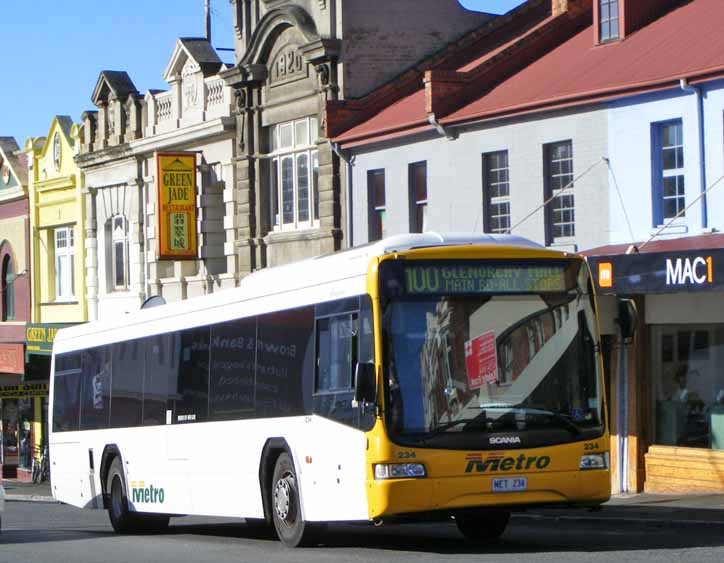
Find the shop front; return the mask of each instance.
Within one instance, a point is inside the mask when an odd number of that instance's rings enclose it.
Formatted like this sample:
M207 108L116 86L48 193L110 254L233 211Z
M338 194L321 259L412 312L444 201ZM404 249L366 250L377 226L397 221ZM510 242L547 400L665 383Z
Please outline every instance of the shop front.
M18 406L15 398L9 398L9 390L17 387L21 382L24 372L24 347L22 343L0 343L0 477L10 478L15 477L19 460L18 423Z
M58 330L70 324L62 323L28 323L25 328L25 359L23 379L15 384L0 387L0 395L3 405L3 436L6 466L18 480L29 482L32 478L32 462L34 458L39 458L48 437L48 400L50 365L53 341Z
M633 357L618 375L624 381L625 394L615 394L612 410L617 418L615 426L625 429L624 436L630 443L618 463L622 471L632 476L633 489L651 492L724 492L724 247L723 235L706 235L658 242L647 246L645 252L617 253L615 247L605 248L606 253L588 257L601 294L634 297L639 306L640 326L643 330L627 353Z

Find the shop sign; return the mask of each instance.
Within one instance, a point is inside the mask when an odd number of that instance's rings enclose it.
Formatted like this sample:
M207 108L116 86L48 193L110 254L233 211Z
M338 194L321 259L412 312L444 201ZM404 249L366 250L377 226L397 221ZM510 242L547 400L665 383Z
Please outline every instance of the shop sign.
M196 237L196 153L157 153L158 185L158 215L160 240L159 259L193 259L197 258Z
M56 334L61 328L72 326L71 324L47 323L26 324L26 352L39 355L51 355L53 342Z
M0 373L20 374L20 375L24 374L24 357L23 344L0 344Z
M49 385L46 383L38 383L34 384L29 384L0 387L0 399L15 399L20 398L43 397L48 396Z
M715 249L669 253L649 253L590 257L589 261L596 280L597 286L602 293L625 294L643 294L693 292L724 291L724 250Z

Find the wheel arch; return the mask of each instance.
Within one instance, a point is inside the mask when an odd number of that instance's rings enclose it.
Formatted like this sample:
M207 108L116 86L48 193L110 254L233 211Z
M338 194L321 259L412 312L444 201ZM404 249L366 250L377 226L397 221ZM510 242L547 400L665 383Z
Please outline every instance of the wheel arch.
M107 490L107 479L110 468L115 458L118 457L121 461L121 469L124 481L125 481L125 474L123 460L120 450L116 444L107 444L104 448L99 469L103 503L103 508L107 509L109 501L109 493Z
M296 461L291 449L285 438L278 437L274 437L267 439L261 453L259 467L259 481L261 493L264 516L265 521L270 524L272 523L271 499L270 495L271 483L277 458L283 453L287 453L290 456L295 467L295 471L299 474Z

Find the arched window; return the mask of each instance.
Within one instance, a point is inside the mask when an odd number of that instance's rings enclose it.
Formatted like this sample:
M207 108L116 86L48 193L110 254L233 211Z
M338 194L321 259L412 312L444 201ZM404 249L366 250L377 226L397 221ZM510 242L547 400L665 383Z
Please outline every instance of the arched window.
M2 264L1 281L2 295L2 321L8 321L14 320L14 288L15 276L12 258L9 254L4 257Z
M127 221L124 215L116 215L110 218L111 244L112 276L113 290L126 290L128 286L128 230Z

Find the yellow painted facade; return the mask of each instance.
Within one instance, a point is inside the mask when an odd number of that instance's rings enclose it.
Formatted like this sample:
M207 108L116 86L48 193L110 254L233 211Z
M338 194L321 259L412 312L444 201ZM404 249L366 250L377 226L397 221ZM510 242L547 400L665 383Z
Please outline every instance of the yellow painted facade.
M47 137L29 138L25 146L31 165L29 176L32 282L32 323L74 323L87 321L87 315L84 267L85 257L84 199L82 193L84 186L83 174L74 162L75 149L78 142L78 128L67 116L56 116L51 123Z

